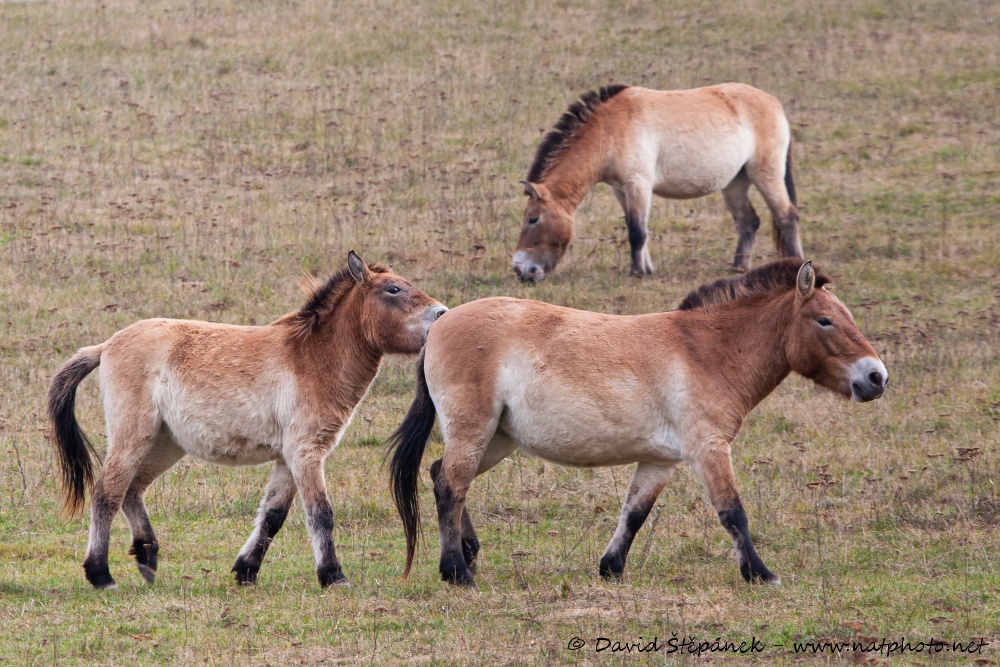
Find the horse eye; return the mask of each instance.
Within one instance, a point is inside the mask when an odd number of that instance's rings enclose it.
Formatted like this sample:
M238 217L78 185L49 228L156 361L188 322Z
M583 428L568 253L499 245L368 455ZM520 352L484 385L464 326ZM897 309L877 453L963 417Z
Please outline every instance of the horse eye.
M401 290L398 286L392 285L384 290L388 293L393 295L397 294L401 292Z
M536 224L539 220L539 216L533 216L528 219L528 224Z
M818 324L823 327L829 327L833 325L832 321L826 317L822 317L817 320Z

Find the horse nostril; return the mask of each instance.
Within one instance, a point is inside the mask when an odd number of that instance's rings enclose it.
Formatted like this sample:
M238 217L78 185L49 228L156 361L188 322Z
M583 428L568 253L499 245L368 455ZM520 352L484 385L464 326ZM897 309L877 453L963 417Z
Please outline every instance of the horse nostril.
M876 371L872 371L868 376L868 379L870 383L877 387L883 387L883 378L880 372Z
M440 318L446 311L447 313L447 308L440 308L435 315L435 320Z

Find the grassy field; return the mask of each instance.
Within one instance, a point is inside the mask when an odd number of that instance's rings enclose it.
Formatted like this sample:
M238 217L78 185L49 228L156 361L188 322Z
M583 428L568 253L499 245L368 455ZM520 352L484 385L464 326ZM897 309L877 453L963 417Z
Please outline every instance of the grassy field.
M380 664L499 665L859 662L996 665L1000 660L1000 54L1000 3L978 1L596 2L371 1L122 2L0 2L0 613L0 664ZM759 551L786 586L779 591L742 582L731 546L690 469L680 470L637 538L623 585L603 583L596 572L631 474L629 469L569 470L516 454L478 481L469 504L483 544L477 592L455 590L438 581L436 523L426 473L422 493L425 534L413 575L403 582L404 537L386 487L381 443L401 420L413 391L412 358L390 358L327 468L339 553L352 587L320 591L299 504L276 540L254 589L236 588L228 569L248 533L269 469L219 469L186 459L151 487L147 500L162 548L159 580L147 587L126 554L129 539L122 517L113 530L111 566L121 590L95 593L80 570L89 520L61 520L43 400L54 369L79 346L99 342L136 319L161 316L263 324L301 305L295 281L305 270L327 275L343 266L348 249L384 262L450 307L489 294L520 296L604 312L637 313L672 308L697 284L725 275L737 239L720 197L654 204L650 227L655 277L631 279L622 214L606 186L598 187L578 211L576 243L556 272L540 287L519 285L509 268L525 200L519 188L542 133L582 91L615 81L664 89L693 87L728 80L755 84L782 99L795 133L795 165L805 253L836 278L836 290L882 356L893 378L885 398L870 404L849 404L792 377L752 413L733 448L736 473ZM793 641L865 639L992 641L982 652L794 654ZM750 655L598 652L599 640L664 644L674 634L703 641L763 641L767 649ZM96 381L82 385L77 414L101 450L105 442ZM771 257L767 219L757 246L758 263Z

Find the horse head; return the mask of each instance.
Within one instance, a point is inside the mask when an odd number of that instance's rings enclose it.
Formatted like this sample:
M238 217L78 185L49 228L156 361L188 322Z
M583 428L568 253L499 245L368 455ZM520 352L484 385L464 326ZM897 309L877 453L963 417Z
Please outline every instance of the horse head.
M889 377L887 370L870 343L864 337L846 306L824 286L815 287L815 273L810 262L805 262L798 271L795 294L795 312L786 340L786 353L792 370L845 397L861 402L870 401L881 397L885 392Z
M513 268L518 277L525 282L542 282L547 272L555 268L573 238L574 228L573 214L559 201L555 198L544 184L521 181L529 200L525 211L523 224L513 259Z
M445 306L415 287L411 283L383 267L376 265L375 271L351 250L348 257L348 268L361 294L361 310L358 317L359 325L365 336L374 348L387 353L413 354L419 352L426 341L428 331L432 323L448 310Z

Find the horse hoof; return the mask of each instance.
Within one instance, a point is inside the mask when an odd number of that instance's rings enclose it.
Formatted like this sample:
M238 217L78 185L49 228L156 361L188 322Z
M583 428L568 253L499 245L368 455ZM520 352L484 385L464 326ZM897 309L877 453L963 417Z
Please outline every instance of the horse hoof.
M456 575L455 573L445 574L442 575L442 580L452 585L460 587L478 588L472 575L467 571L464 573Z
M337 568L322 569L317 572L318 578L322 588L326 588L332 586L345 587L349 587L349 581L338 566Z
M156 571L146 565L138 564L138 569L140 573L144 579L148 584L154 584L156 576Z
M257 578L257 570L250 567L237 561L231 570L235 575L236 583L241 586L252 586L256 584Z
M85 564L84 567L86 579L95 589L102 590L113 590L117 588L116 583L106 566L102 567L96 567Z

